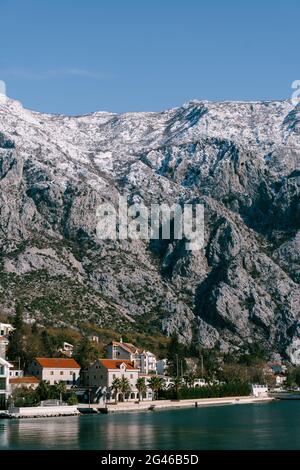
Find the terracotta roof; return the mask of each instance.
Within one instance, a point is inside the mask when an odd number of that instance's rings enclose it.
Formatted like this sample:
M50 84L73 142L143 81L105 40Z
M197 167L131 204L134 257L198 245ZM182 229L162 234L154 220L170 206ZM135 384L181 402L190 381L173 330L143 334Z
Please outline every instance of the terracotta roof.
M139 348L130 343L121 342L117 342L113 341L112 344L114 346L118 346L123 347L123 348L131 353L141 352L143 351Z
M126 369L137 370L130 361L122 360L103 359L100 359L101 364L107 369L120 369L121 364L125 364L126 365Z
M18 377L10 378L9 381L12 384L23 384L21 383L28 384L38 384L39 382L39 381L36 377L30 376L26 376L28 377Z
M60 368L73 369L80 369L80 365L73 359L71 358L35 358L35 361L44 368L55 368L62 369Z

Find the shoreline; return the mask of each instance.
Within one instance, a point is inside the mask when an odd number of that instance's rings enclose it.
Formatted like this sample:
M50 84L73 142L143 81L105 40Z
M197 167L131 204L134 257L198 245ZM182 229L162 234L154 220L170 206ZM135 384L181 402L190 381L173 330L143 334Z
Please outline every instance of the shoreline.
M234 396L236 397L209 398L193 399L142 401L138 403L134 402L126 402L110 403L105 406L94 404L89 405L85 404L79 404L75 406L39 407L16 408L9 411L0 411L0 418L5 419L45 418L53 418L71 416L79 416L95 414L111 414L116 413L139 412L155 411L172 410L188 408L198 408L212 406L221 406L228 405L265 403L277 400L273 397Z
M145 401L139 403L125 402L114 404L109 404L105 407L98 407L99 412L108 414L122 412L154 411L172 409L193 408L191 407L199 408L208 406L229 405L243 404L262 403L274 401L274 397L234 396L236 397L209 398L193 399L184 399L176 401L166 400Z

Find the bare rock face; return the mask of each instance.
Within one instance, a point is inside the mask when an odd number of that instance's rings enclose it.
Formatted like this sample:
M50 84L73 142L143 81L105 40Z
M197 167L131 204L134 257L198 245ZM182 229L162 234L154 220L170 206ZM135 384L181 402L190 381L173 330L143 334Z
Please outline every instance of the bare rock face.
M13 311L16 299L23 299L28 316L46 324L76 325L89 321L111 328L153 332L162 330L169 334L176 332L184 343L194 342L209 348L216 346L225 351L236 351L258 342L271 352L280 354L299 364L300 326L299 322L300 304L300 201L299 194L300 172L300 108L288 102L233 102L217 103L193 101L181 107L160 113L134 113L120 115L102 112L76 117L46 115L26 110L17 102L0 97L0 241L1 251L0 294L2 310ZM110 203L117 208L119 195L128 196L128 202L140 201L147 205L157 203L202 203L205 208L205 247L199 251L187 251L183 240L99 240L96 233L97 207L102 203Z

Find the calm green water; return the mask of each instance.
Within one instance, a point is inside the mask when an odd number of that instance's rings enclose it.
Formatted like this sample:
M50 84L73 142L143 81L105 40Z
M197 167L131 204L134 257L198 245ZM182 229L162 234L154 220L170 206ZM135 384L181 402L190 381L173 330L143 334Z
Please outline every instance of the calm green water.
M215 449L300 449L300 401L291 401L262 404L234 405L203 408L141 413L135 413L43 419L0 420L0 449L161 449L184 449L188 450Z

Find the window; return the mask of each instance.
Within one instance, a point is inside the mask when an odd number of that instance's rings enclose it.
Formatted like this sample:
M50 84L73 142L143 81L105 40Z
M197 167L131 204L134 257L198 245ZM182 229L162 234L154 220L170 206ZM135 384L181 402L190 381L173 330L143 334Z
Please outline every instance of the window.
M130 379L133 379L133 374L130 374Z
M70 371L70 375L73 375L73 371Z
M61 376L65 374L64 373L63 371L60 371L60 374Z
M114 374L112 376L114 380L116 377L116 375Z
M54 375L54 371L50 371L50 375Z

